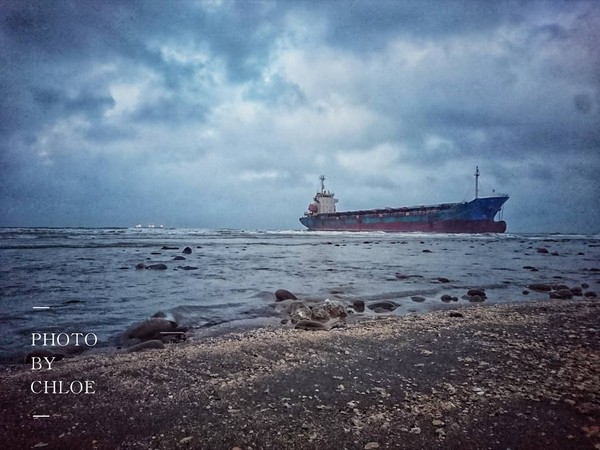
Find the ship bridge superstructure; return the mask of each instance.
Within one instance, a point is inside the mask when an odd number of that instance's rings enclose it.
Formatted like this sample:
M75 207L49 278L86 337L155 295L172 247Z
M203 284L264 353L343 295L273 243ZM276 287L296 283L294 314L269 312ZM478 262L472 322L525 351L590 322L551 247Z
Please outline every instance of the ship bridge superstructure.
M318 191L313 200L315 201L308 206L308 211L305 215L327 214L331 214L336 213L336 204L339 200L335 198L335 194L329 191L326 191L324 183L325 179L324 175L321 175L320 178L321 184L321 188L319 192Z

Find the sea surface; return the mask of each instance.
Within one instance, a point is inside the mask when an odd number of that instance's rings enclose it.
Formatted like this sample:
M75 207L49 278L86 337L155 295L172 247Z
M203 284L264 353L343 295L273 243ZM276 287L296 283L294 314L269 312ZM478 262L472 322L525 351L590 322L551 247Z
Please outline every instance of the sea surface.
M328 299L349 303L358 298L367 304L390 299L400 306L390 314L400 315L440 308L455 308L472 304L463 297L470 288L484 288L488 297L483 304L548 300L548 294L528 290L527 286L533 283L563 284L572 287L584 285L583 291L600 291L600 235L517 234L484 234L480 235L267 231L138 228L92 229L0 228L0 330L0 362L7 362L31 349L31 333L95 333L99 341L97 347L114 347L117 337L130 325L161 312L189 328L193 335L266 324L281 326L282 315L275 307L275 290L286 289L302 299L321 300ZM167 270L135 269L140 264L166 264ZM444 294L459 297L457 302L443 303L439 298ZM367 309L359 317L377 314ZM191 247L192 254L182 254L185 247ZM413 301L414 296L424 297L425 301ZM173 260L182 255L186 260Z

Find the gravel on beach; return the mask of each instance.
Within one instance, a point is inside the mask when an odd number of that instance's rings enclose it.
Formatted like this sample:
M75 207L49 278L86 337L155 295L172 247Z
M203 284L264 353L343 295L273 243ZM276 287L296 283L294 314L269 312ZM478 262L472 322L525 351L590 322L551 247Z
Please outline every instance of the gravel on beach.
M600 449L600 301L579 299L471 307L413 315L375 318L328 331L304 331L285 328L266 328L181 343L135 353L82 355L53 362L51 371L34 371L30 365L0 367L0 447L15 449L173 449L178 448L221 449L402 449L432 448L449 449ZM33 394L30 389L33 380L94 380L95 394ZM33 418L37 413L50 417Z

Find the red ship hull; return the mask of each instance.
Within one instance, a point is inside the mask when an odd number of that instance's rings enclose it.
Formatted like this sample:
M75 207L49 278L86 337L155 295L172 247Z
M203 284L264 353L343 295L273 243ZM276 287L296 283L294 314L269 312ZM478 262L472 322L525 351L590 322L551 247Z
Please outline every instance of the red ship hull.
M368 231L401 232L460 233L505 233L507 226L505 221L482 220L473 221L465 220L449 220L441 222L415 222L411 223L401 222L371 224L363 223L338 225L334 227L329 227L325 226L312 229L322 231L351 231L355 232Z

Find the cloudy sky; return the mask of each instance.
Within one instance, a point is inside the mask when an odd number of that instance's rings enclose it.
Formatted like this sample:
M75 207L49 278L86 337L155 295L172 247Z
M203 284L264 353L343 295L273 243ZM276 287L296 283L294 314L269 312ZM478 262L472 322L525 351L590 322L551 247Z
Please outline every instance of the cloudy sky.
M471 200L474 195L474 166L480 166L482 194L509 193L503 216L512 232L600 232L600 2L594 1L320 1L60 1L0 0L0 226L132 226L138 223L182 227L265 229L300 229L299 219L319 186L319 174L325 174L327 188L337 193L340 210Z

